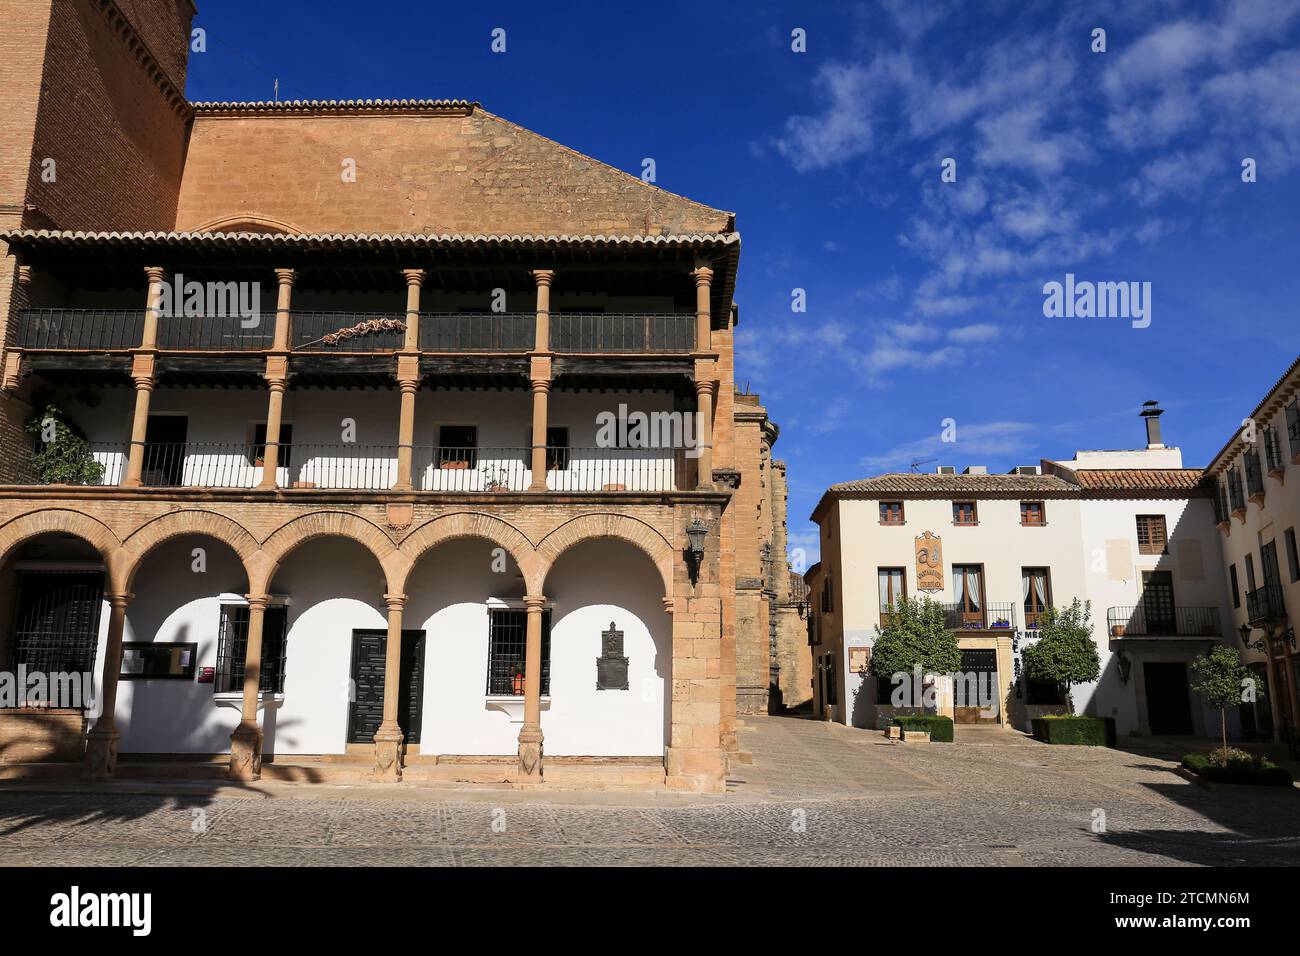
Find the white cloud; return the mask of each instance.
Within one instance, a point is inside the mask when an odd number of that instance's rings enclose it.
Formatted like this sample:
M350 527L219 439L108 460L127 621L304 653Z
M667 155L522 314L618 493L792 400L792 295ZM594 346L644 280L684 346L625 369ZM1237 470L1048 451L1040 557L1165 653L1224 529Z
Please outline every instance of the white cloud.
M962 464L986 464L986 459L1022 456L1030 453L1033 439L1042 429L1029 422L1011 421L965 424L960 419L959 410L952 416L957 419L955 443L942 441L943 422L935 422L933 433L898 445L880 454L863 457L858 464L869 472L908 471L912 462L935 458L940 459L939 464L957 464L959 455Z

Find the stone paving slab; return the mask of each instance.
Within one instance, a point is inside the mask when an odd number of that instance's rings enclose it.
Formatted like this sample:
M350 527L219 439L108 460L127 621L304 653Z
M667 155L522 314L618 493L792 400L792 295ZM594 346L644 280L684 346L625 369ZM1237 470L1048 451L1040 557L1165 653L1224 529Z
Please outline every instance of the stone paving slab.
M75 780L41 793L25 785L0 785L0 865L161 866L563 865L880 866L1297 865L1300 855L1300 793L1262 788L1205 789L1176 775L1174 762L1151 753L1043 745L1019 736L988 740L919 746L886 743L879 734L800 719L749 717L741 738L754 763L734 767L727 796L428 788L283 784L247 787L176 785L88 785Z

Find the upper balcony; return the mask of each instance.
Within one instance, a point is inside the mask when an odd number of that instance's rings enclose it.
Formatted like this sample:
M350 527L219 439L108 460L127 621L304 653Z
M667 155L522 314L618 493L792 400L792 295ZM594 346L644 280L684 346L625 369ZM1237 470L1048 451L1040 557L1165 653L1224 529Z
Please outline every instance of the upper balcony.
M1218 607L1161 607L1138 605L1109 608L1107 614L1108 631L1111 639L1132 638L1195 638L1223 636Z
M944 604L945 627L950 630L1015 630L1015 603L993 602L980 605L954 603Z
M1245 593L1247 620L1251 625L1270 625L1287 618L1283 589L1281 585L1267 584Z
M695 350L695 313L691 311L589 312L551 311L550 349L559 354L617 355L688 355ZM29 353L71 352L126 353L141 347L144 333L144 309L36 308L18 310L15 347ZM344 355L394 353L404 348L406 312L290 310L290 352ZM434 354L496 353L525 354L535 347L536 312L419 312L418 352ZM261 316L256 324L238 315L175 316L159 318L156 348L161 353L260 353L274 350L274 323ZM387 328L362 334L345 334L368 323L380 323Z

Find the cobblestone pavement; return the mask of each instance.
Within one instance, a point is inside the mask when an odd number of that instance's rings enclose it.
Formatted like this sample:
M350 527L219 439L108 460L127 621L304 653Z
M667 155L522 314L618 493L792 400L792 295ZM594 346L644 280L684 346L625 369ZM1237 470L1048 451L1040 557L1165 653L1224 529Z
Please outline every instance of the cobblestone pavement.
M962 744L890 745L872 733L798 719L750 718L740 734L754 764L737 766L726 797L468 790L290 786L235 790L176 785L127 790L50 785L43 793L0 786L0 865L352 865L617 864L760 865L1078 865L1223 864L1294 865L1300 858L1300 793L1266 788L1203 788L1176 775L1169 760L1117 750L1047 746L998 731L967 732ZM1104 813L1104 833L1092 830Z

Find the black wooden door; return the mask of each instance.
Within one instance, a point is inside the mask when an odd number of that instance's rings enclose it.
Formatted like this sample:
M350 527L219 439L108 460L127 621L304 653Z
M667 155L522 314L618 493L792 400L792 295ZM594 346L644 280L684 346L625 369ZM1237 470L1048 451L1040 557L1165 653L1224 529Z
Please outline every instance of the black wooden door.
M1154 735L1184 735L1192 733L1192 726L1186 665L1179 662L1145 662L1144 667L1145 688L1150 732Z
M962 649L960 671L954 680L954 722L959 723L976 723L996 720L999 711L996 649Z
M371 743L382 722L387 634L384 629L370 630L354 630L351 675L354 682L355 697L350 706L347 743ZM403 691L399 697L398 719L408 745L420 742L424 646L425 631L421 630L403 630L402 635L400 678Z

